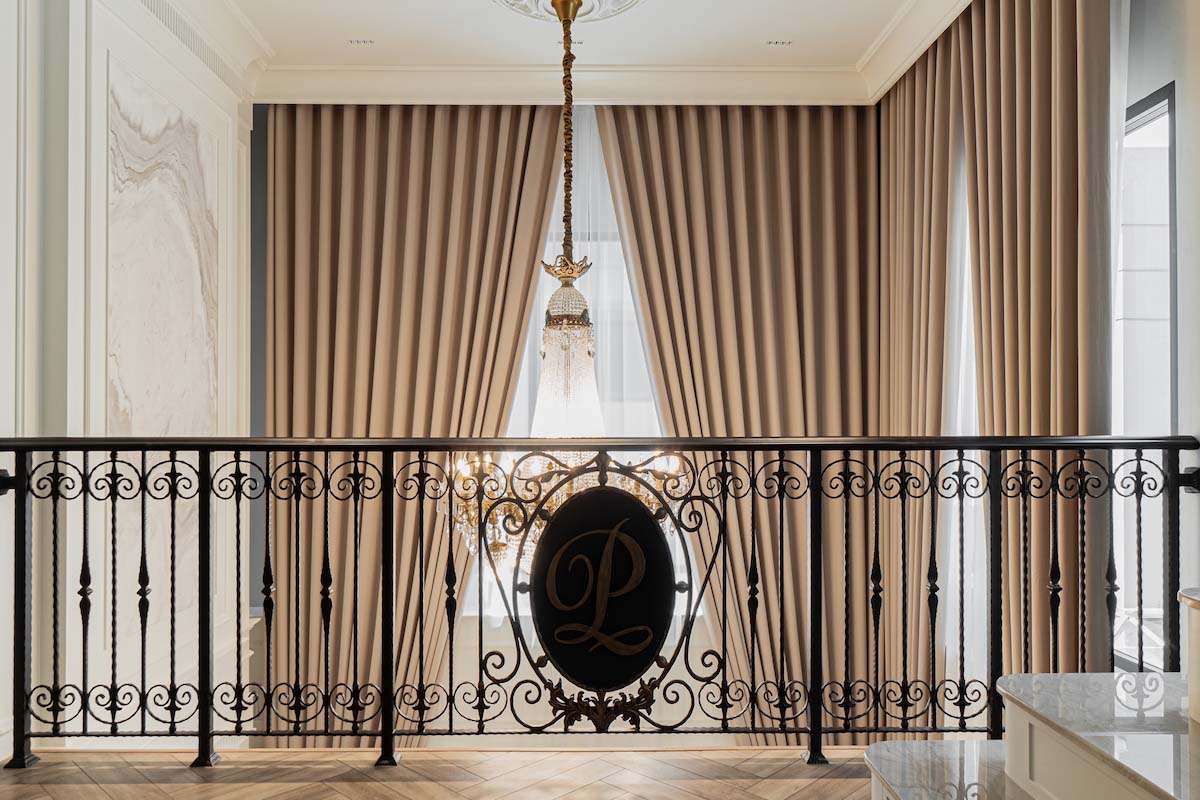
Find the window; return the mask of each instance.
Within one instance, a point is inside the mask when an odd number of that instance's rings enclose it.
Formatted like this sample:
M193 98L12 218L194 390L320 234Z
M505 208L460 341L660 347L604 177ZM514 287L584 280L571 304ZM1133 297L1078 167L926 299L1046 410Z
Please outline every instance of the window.
M657 437L662 431L654 386L649 372L634 293L625 262L603 157L594 108L587 106L574 110L575 141L573 234L576 256L586 256L593 266L576 284L587 299L596 333L596 369L605 433L609 437ZM528 326L516 392L507 430L508 437L529 437L536 403L545 309L559 282L535 264L529 267L538 270L534 303ZM497 627L508 620L500 586L488 576L483 582L483 618ZM548 264L562 252L562 191L561 178L543 258ZM478 583L472 574L463 597L464 615L478 615ZM686 578L677 536L668 536L680 581ZM680 603L676 615L684 613Z
M1119 239L1113 279L1112 326L1113 355L1112 382L1113 433L1128 435L1161 434L1166 420L1172 432L1178 429L1174 386L1176 373L1175 300L1176 221L1175 214L1174 90L1171 84L1129 107L1120 164ZM1144 569L1139 599L1136 505L1131 499L1117 499L1114 537L1120 590L1114 643L1120 667L1136 668L1139 617L1145 640L1143 656L1147 666L1162 667L1162 584L1160 570ZM1161 530L1155 525L1144 526L1140 560L1147 565L1162 564ZM1158 498L1147 498L1141 511L1144 519L1160 519L1161 510ZM1134 458L1134 453L1122 453L1117 458Z
M586 106L574 110L575 146L573 217L576 256L587 256L593 267L576 284L588 301L596 333L596 369L606 437L660 436L662 431L654 387L648 366L633 288L626 266L604 162L594 108ZM527 332L518 385L508 427L508 436L529 436L536 401L544 311L559 282L539 268L535 300ZM561 180L543 260L549 263L562 251L562 189Z

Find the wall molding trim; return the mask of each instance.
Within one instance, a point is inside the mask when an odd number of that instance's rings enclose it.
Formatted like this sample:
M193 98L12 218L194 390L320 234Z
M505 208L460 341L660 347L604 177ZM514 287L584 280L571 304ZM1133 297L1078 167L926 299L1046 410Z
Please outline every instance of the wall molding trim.
M261 34L237 7L229 1L184 4L176 0L138 0L139 4L165 27L178 41L239 97L245 97L252 82L252 76L262 63L273 56L274 52Z

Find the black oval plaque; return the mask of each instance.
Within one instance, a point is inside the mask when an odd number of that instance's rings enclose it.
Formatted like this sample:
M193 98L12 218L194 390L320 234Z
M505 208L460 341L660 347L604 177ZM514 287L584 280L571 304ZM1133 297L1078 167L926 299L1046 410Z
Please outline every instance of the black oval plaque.
M566 679L591 691L612 691L628 685L641 676L655 660L667 636L672 619L675 585L671 554L662 530L646 506L631 494L613 487L594 487L569 498L551 518L538 542L531 567L530 591L534 626L547 657Z

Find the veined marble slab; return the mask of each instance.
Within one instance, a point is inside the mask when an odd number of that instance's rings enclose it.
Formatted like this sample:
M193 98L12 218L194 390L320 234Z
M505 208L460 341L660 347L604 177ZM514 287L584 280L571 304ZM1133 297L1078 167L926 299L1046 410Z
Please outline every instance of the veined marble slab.
M900 741L876 743L868 747L865 753L865 760L872 774L874 800L965 800L969 798L981 800L1028 800L1029 796L1005 775L1005 746L1003 742L978 740L958 741Z
M1077 784L1081 796L1098 798L1112 796L1174 798L1200 798L1200 784L1190 777L1200 771L1191 767L1200 757L1200 729L1188 718L1186 679L1179 673L1141 673L1097 674L1017 675L1002 677L997 686L1006 703L1007 737L1013 757L1009 766L1053 778L1051 763L1065 774L1079 771L1069 761L1078 754L1084 767L1084 775L1095 774L1098 783L1107 785L1111 780L1127 782L1129 794L1107 794L1102 790L1089 791L1086 783Z

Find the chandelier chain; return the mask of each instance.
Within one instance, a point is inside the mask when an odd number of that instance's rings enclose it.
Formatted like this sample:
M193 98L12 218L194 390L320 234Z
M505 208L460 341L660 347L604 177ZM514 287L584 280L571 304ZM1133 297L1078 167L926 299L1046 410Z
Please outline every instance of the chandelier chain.
M573 261L572 210L573 156L573 130L572 126L573 102L572 64L575 58L571 50L571 20L565 17L561 22L563 30L563 78L564 100L562 116L563 120L563 137L564 151L563 174L564 201L563 210L563 253L568 261Z

